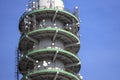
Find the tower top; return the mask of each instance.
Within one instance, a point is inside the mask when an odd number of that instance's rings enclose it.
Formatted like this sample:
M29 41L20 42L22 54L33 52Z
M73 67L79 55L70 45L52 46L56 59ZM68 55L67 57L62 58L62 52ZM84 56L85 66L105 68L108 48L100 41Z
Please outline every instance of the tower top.
M50 8L53 8L63 10L64 9L64 5L63 0L29 0L27 7L27 11L30 11L36 9Z

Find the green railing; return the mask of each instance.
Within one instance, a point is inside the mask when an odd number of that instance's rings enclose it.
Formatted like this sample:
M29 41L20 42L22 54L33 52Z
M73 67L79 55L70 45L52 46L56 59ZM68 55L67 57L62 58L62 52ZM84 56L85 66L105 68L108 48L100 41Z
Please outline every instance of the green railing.
M57 11L62 12L66 14L70 15L74 18L79 22L79 18L75 15L74 16L74 12L71 11L66 9L61 10L56 8L45 8L45 7L41 9L40 8L29 11L24 12L22 16L21 16L19 21L23 20L23 19L26 15L30 15L37 12L46 11L54 11L59 10Z
M45 69L47 70L42 70L32 71L28 73L28 74L24 76L22 80L23 80L27 77L25 76L29 77L33 75L37 74L37 77L39 75L40 77L40 74L44 73L45 75L45 73L49 75L49 74L54 73L59 73L58 76L62 74L63 75L67 77L71 78L71 77L75 79L73 80L81 80L79 76L77 75L79 74L73 73L75 74L67 72L63 70L58 70L52 69L54 70L49 70ZM35 75L35 77L36 77L36 76Z
M80 61L79 57L76 55L68 51L62 49L50 48L42 48L44 49L33 50L29 50L27 54L26 55L22 54L24 55L20 58L23 59L21 58L25 58L25 56L27 56L39 53L49 51L54 51L54 52L58 51L60 55L62 53L69 55L73 57L79 61Z
M37 32L46 31L54 31L58 30L58 32L63 32L63 33L71 35L71 37L75 37L73 38L77 39L78 43L80 40L79 41L80 36L78 36L72 33L62 29L58 28L47 27L47 28L36 29L25 34L21 36L20 40L24 38L26 35L30 35Z

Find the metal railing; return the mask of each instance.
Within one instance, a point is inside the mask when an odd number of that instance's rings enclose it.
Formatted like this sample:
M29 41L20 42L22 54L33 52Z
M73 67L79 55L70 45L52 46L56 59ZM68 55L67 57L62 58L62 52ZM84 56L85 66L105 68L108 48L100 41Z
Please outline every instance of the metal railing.
M61 28L56 26L53 25L55 24L51 25L45 25L43 26L42 24L42 28L40 25L33 26L35 27L29 26L28 26L24 29L25 30L21 32L22 36L27 33L32 31L40 29L51 28L62 29L72 33L78 37L79 38L80 38L80 34L79 36L78 31L79 31L78 27L73 26L75 25L71 26L73 25L69 26L65 26Z
M26 51L20 51L21 55L20 57L26 56L29 52L31 52L35 50L46 49L54 49L63 50L71 53L76 54L75 52L69 49L70 50L66 49L68 50L62 49L58 48L60 49L53 47L47 47L49 48L45 47L47 48L39 48L35 49L33 48L29 49ZM77 55L76 55L77 57L79 56Z
M59 69L60 70L53 68L49 69L43 69L33 70L35 69L31 70L28 70L26 73L26 75L32 73L36 72L36 71L49 70L56 70L58 72L64 72L71 73L71 74L76 76L77 77L81 80L80 77L80 75L79 74L72 71L70 71ZM25 76L24 77L25 79Z
M60 6L51 7L41 6L37 5L39 6L36 8L30 7L32 8L27 8L26 10L22 15L19 21L20 21L22 17L26 15L28 13L35 10L45 9L49 9L62 10L70 13L75 16L79 19L79 17L78 13L79 13L78 9L71 10Z

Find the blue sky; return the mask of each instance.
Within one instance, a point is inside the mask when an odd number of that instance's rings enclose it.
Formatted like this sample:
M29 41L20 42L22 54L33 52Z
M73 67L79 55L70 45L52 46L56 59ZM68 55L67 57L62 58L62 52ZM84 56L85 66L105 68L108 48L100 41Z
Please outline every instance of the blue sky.
M80 72L83 76L85 80L120 80L120 1L118 0L64 0L66 8L72 10L76 5L79 7L81 22L80 28L81 27L80 31L81 37L81 48L78 55L80 56L82 63L82 67ZM15 51L17 47L20 35L18 29L19 18L21 15L25 10L25 4L26 6L28 0L0 0L0 23L1 27L0 32L0 43L1 41L0 50L0 80L14 80L15 55Z

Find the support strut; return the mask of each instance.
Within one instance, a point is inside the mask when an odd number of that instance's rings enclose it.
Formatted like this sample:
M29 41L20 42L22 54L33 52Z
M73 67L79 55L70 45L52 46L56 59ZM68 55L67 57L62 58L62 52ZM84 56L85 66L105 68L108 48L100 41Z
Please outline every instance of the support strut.
M39 42L35 39L27 35L26 34L26 38L27 38L32 41L36 43L37 45L38 43Z

